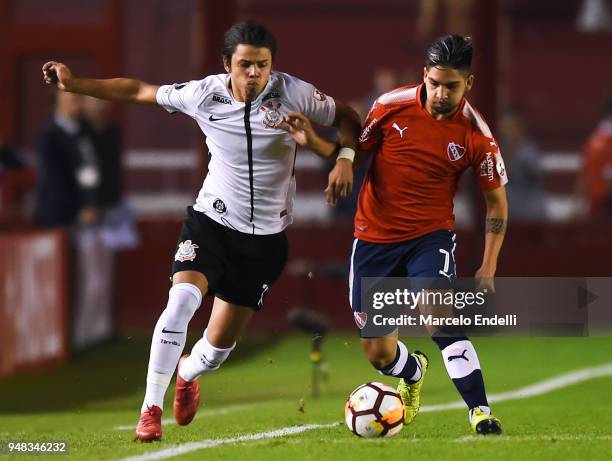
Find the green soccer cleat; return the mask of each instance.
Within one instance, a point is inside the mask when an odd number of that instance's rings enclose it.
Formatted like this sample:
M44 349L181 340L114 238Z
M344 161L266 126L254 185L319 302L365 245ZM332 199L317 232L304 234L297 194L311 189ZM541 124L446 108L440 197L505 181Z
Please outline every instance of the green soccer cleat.
M502 429L500 420L490 414L485 413L479 406L471 410L470 423L472 428L477 434L486 435L492 434L495 435L499 435L502 433Z
M420 351L416 351L412 354L417 359L421 367L421 378L415 383L407 383L404 379L400 379L397 390L404 404L405 413L404 424L410 424L416 416L420 408L420 397L421 389L427 369L429 361L426 355Z

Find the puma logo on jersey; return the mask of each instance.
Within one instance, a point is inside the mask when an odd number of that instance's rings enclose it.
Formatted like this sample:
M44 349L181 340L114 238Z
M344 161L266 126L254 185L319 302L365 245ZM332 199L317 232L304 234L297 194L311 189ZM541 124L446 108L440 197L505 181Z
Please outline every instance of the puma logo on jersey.
M399 133L401 138L403 139L403 130L404 132L407 128L408 127L404 127L402 130L397 124L398 123L394 123L392 126L392 128L396 129Z

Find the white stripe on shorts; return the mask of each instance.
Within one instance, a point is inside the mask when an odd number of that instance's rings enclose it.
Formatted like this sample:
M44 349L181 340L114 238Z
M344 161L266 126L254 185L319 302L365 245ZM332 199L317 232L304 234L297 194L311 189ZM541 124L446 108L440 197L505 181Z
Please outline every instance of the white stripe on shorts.
M350 260L349 284L349 303L352 309L353 304L352 297L353 286L354 270L354 257L356 246L359 240L355 238L352 246L352 250Z

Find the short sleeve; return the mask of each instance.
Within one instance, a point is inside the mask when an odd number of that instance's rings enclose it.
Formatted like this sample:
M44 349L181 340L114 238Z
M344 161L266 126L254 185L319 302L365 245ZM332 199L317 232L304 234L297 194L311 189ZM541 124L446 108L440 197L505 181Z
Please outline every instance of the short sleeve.
M163 85L159 87L156 96L157 103L170 113L181 112L193 117L204 96L205 88L205 80L194 81L196 80L183 83L177 83L169 85Z
M335 117L336 107L334 99L318 90L316 87L309 83L295 78L293 78L292 85L293 93L291 97L298 101L299 110L311 120L320 125L325 126L332 126Z
M380 142L382 138L381 122L385 113L385 105L379 104L377 100L373 105L368 114L359 138L359 150L372 151Z
M505 185L508 181L508 177L505 165L498 145L495 139L480 135L477 138L474 144L475 151L472 161L473 170L480 187L484 191L489 191Z

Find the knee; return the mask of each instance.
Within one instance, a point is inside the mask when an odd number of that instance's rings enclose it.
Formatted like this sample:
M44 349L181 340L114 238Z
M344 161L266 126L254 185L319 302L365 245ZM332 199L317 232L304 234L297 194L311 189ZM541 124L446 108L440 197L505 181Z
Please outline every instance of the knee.
M206 277L202 273L195 271L182 271L174 274L172 278L173 287L184 283L192 285L197 288L200 292L201 296L207 293L208 289L208 281Z
M202 300L202 293L198 287L189 283L177 283L169 290L169 299L167 309L170 315L174 316L191 318L200 305Z
M431 338L437 345L442 352L448 347L454 343L461 341L468 341L467 336L463 333L459 331L447 331L443 329L439 329L435 333L431 334Z

